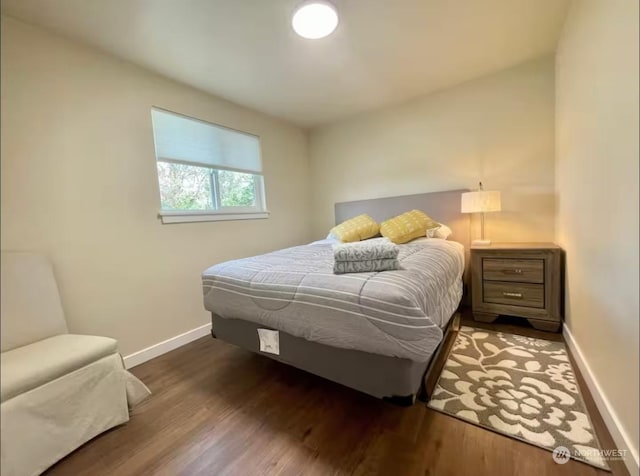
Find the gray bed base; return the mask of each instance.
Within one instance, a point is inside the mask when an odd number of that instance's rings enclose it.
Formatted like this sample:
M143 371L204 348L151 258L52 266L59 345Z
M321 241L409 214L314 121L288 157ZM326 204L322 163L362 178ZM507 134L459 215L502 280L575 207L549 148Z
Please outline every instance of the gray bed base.
M456 312L449 321L442 341L429 360L425 362L415 362L408 359L390 357L354 350L333 347L296 337L281 331L279 333L280 355L260 352L257 329L266 327L243 319L223 319L212 312L212 336L242 348L273 359L373 396L400 405L412 405L417 398L427 401L434 387L441 367L437 362L442 362L441 356L445 356L449 346L459 327L459 316Z

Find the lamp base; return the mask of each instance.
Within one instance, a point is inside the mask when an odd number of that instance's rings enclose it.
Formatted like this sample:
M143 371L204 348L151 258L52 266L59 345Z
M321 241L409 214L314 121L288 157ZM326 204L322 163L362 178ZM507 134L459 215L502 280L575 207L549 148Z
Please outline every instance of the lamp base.
M471 244L473 246L489 246L491 243L491 241L489 240L473 240Z

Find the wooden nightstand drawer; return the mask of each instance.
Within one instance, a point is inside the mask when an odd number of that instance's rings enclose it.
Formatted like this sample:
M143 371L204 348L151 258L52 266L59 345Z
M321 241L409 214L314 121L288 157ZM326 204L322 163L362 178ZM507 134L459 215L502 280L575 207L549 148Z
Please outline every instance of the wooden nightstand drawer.
M538 259L487 258L486 258L482 259L483 267L483 279L493 281L507 281L544 284L544 259Z
M501 304L543 309L545 307L544 296L544 284L538 284L513 283L501 282L487 282L484 283L484 290L483 302L488 303Z

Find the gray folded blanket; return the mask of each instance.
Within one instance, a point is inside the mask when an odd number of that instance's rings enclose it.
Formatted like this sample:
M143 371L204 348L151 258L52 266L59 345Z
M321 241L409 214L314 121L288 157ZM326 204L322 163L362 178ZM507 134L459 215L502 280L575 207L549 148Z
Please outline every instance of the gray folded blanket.
M400 250L399 247L388 239L383 237L358 242L337 244L333 246L334 258L337 261L359 261L366 260L393 259L397 258Z
M399 263L397 259L393 258L394 259L379 259L355 261L334 261L334 273L337 274L367 272L375 272L393 270L399 269Z
M399 269L399 263L397 259L399 252L399 247L386 238L378 238L360 242L339 244L333 246L334 256L334 273L338 274L364 272L375 272Z

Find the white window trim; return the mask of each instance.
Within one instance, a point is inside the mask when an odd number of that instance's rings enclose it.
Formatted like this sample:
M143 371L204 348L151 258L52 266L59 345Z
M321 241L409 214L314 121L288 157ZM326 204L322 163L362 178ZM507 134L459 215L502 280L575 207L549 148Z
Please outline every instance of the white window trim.
M266 211L240 212L227 212L215 210L168 211L162 210L157 214L163 224L187 223L219 221L240 220L265 219L269 218L270 212Z
M266 200L264 186L264 176L261 174L252 174L260 179L254 182L256 202L256 206L250 207L221 207L216 209L200 210L159 210L158 216L163 224L189 223L200 222L263 219L268 219L270 213L266 207ZM211 167L204 167L200 164L192 164L181 161L177 161L162 159L156 161L180 163L206 168ZM213 170L229 170L225 168L210 168ZM214 200L219 200L218 196L214 195ZM242 173L250 173L243 170Z

